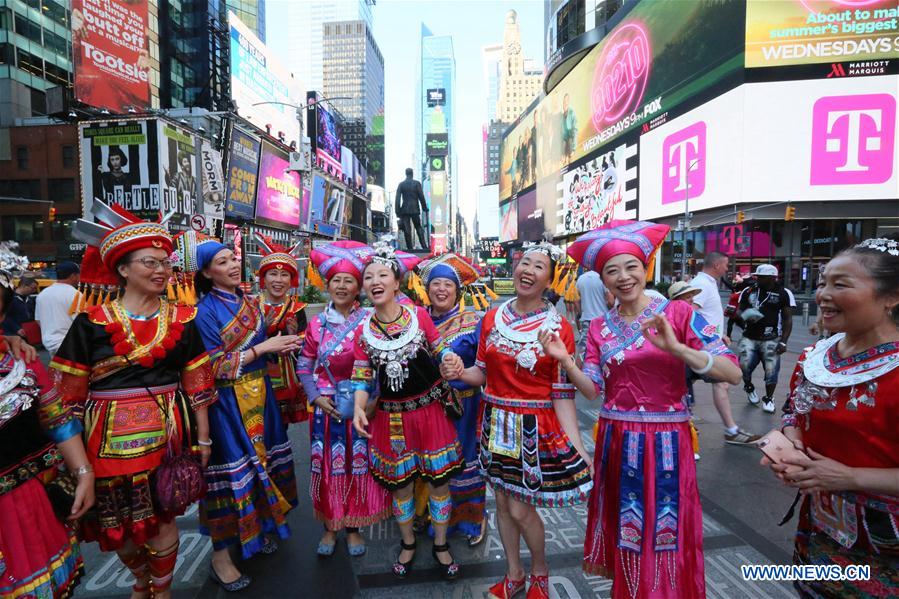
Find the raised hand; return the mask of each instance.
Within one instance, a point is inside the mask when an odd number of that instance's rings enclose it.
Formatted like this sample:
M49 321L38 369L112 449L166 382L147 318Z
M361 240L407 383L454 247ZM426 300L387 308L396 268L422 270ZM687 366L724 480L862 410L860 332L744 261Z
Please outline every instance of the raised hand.
M549 356L558 361L563 361L569 357L569 353L567 348L559 336L557 332L552 332L544 330L538 334L538 339L543 346L545 353Z
M656 347L661 350L676 356L678 352L682 347L682 343L677 338L671 325L664 314L656 314L641 325L641 331L646 339Z

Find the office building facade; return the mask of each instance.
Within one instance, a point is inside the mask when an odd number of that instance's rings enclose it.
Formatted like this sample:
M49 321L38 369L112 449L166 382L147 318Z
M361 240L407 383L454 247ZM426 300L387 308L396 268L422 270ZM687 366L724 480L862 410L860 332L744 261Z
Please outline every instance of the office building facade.
M510 9L506 16L502 54L499 67L499 82L496 112L496 119L506 123L514 122L524 111L542 89L542 71L536 68L532 62L528 62L528 69L525 68L526 62L522 52L520 32L516 12Z

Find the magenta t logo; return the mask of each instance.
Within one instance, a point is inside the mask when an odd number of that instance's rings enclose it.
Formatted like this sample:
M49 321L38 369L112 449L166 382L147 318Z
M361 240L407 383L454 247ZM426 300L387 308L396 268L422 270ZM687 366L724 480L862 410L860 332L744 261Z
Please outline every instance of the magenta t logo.
M888 94L864 94L860 95L822 97L814 103L812 119L811 158L810 184L815 185L877 184L890 180L893 172L896 99Z
M662 177L662 205L684 201L688 193L690 198L698 197L704 192L706 175L706 122L700 121L668 136L663 142Z

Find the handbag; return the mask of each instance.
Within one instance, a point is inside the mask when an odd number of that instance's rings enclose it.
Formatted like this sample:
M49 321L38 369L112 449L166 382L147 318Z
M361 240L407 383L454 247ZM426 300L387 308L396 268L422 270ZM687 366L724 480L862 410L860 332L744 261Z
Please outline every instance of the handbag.
M355 390L352 381L348 379L336 382L327 365L326 360L320 363L335 390L335 394L333 398L336 408L342 420L352 420L354 416L355 406Z
M67 523L75 500L75 496L78 482L77 477L67 470L58 469L53 479L43 485L52 509L57 518L63 523Z

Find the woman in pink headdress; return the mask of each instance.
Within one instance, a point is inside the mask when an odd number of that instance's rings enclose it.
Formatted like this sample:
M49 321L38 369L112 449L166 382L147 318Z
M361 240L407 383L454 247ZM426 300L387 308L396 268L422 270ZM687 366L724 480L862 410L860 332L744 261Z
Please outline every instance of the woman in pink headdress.
M590 323L583 372L557 335L545 333L540 336L546 351L560 362L572 383L588 398L602 400L594 461L596 482L589 501L584 571L613 579L612 595L616 598L676 598L705 596L701 512L687 411L684 364L704 376L736 383L741 377L735 358L708 323L687 304L644 295L646 281L651 275L654 256L670 227L642 221L613 221L606 226L586 234L572 244L567 253L584 267L597 271L618 302L606 316L600 316Z
M369 470L368 441L353 429L352 418L342 419L336 401L338 385L352 377L357 330L369 311L359 305L358 299L365 261L372 249L359 241L336 241L312 251L310 258L326 285L331 301L324 311L309 323L302 352L297 362L297 373L314 410L310 424L311 452L311 495L315 517L323 523L325 531L316 550L320 556L330 556L334 553L338 531L346 529L348 550L351 556L363 555L367 547L358 529L389 517L391 510L388 491L376 483Z

